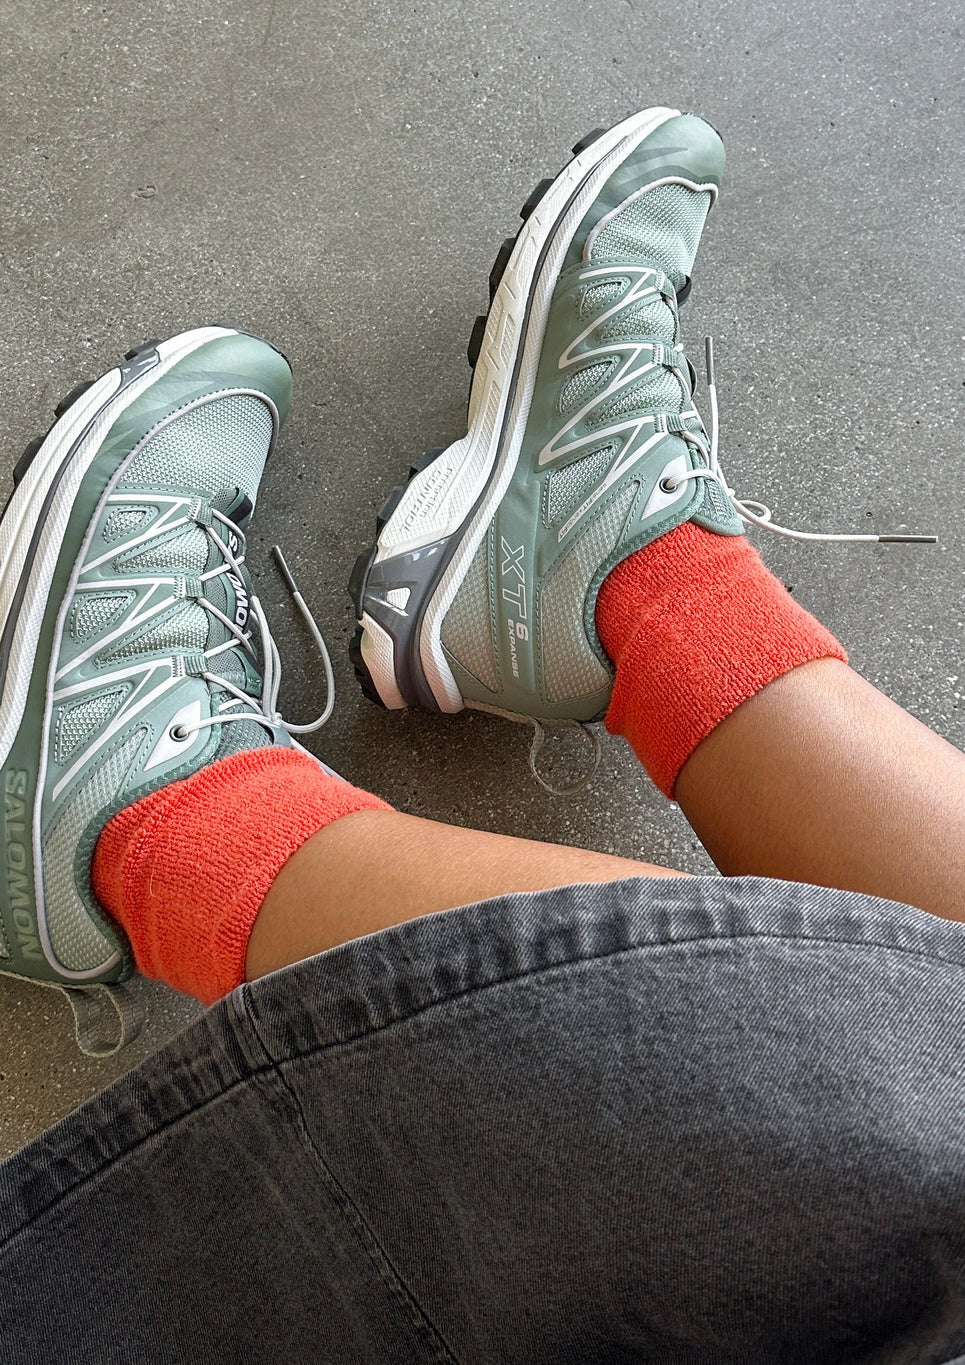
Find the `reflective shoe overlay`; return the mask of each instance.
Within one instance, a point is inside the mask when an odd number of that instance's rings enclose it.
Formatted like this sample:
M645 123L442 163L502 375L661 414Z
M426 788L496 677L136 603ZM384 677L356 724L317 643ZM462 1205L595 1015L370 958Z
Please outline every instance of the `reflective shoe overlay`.
M28 448L16 472L17 486L0 520L0 662L3 688L0 715L4 793L3 877L0 881L0 970L42 981L75 985L120 981L132 971L126 943L93 899L88 872L97 837L111 815L146 794L236 750L292 741L275 711L277 655L245 566L245 533L268 454L291 401L291 373L283 356L262 341L224 328L206 328L138 348L119 367L65 400L48 435Z
M491 278L492 303L469 343L474 372L467 435L447 449L428 452L381 511L377 544L359 558L351 584L360 620L352 657L367 695L391 708L415 705L450 713L469 706L538 719L596 720L606 711L614 673L596 635L593 605L608 570L633 551L689 518L722 535L740 534L742 526L719 479L692 475L711 466L710 444L693 403L693 373L679 342L678 303L687 291L703 224L718 192L725 154L717 133L700 119L668 109L650 109L576 145L575 159L528 200L519 237L504 244Z

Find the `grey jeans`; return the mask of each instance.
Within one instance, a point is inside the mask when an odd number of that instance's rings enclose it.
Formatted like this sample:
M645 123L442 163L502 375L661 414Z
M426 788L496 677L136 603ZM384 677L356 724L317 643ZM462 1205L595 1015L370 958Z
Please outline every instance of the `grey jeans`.
M0 1167L0 1357L4 1364L154 1362L406 1365L410 1362L707 1362L950 1362L965 1350L965 929L907 908L848 894L755 879L633 881L508 897L412 921L308 960L235 992L154 1057Z

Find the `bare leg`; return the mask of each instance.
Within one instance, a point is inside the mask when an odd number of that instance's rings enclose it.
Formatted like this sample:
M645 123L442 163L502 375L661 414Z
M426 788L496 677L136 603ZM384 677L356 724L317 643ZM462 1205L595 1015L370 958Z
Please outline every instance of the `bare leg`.
M683 876L662 867L595 852L445 825L392 811L362 811L334 821L309 839L291 857L273 883L252 930L247 953L246 976L249 980L342 943L419 916L511 892L532 891L583 882L603 882L639 876Z
M722 872L730 875L751 873L866 892L898 900L950 919L965 920L965 755L928 729L841 662L824 660L803 665L775 680L724 720L693 753L680 773L675 794L694 829Z
M839 661L825 660L798 667L776 680L726 718L695 751L680 774L676 795L695 830L724 874L757 874L862 891L902 901L947 918L965 920L965 757ZM328 825L299 848L274 882L253 929L247 955L248 979L348 940L415 917L503 893L647 875L682 875L659 867L602 854L442 825L393 812L360 812Z

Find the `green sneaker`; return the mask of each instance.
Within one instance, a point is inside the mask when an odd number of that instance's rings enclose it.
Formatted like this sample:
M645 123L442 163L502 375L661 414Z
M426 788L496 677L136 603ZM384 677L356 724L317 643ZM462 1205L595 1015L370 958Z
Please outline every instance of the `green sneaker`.
M614 673L597 637L594 616L599 586L620 560L689 519L722 536L739 535L747 524L799 540L935 543L934 536L825 534L778 527L764 503L739 499L725 481L717 456L716 392L709 339L707 364L712 433L709 437L693 403L695 375L679 340L678 306L686 295L705 218L717 196L725 160L718 134L698 117L656 107L587 137L556 179L541 182L523 208L520 234L502 245L490 278L491 310L477 321L468 349L473 372L467 436L416 461L380 512L377 542L358 558L350 585L359 622L351 653L364 692L381 705L455 712L469 706L529 720L590 721L604 716Z
M445 450L429 451L381 511L376 544L358 559L351 587L360 620L352 654L364 691L391 709L415 705L447 713L470 706L520 717L588 721L603 716L610 696L613 672L593 626L596 594L608 570L633 551L689 518L725 536L744 529L718 479L693 476L710 465L710 444L693 402L694 378L679 341L678 304L686 294L704 220L717 195L725 159L718 133L699 118L658 107L638 114L577 144L574 158L554 180L542 182L522 210L523 228L502 248L492 274L489 317L478 320L468 354L474 367L467 435Z
M120 982L134 970L127 942L93 898L89 872L97 837L110 816L139 798L236 750L293 742L275 710L278 684L277 654L245 567L245 534L265 464L291 400L291 371L282 354L255 338L223 328L205 328L135 349L117 369L73 391L56 410L58 419L45 437L28 446L14 473L16 487L0 519L0 718L4 794L3 875L0 879L0 972L72 988Z

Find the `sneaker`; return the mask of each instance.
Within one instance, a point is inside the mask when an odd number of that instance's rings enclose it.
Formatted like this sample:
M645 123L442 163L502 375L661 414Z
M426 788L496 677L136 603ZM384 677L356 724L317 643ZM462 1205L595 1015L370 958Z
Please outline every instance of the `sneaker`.
M277 655L245 566L245 536L265 464L291 400L291 373L285 357L262 341L226 328L204 328L129 351L124 363L64 398L50 432L27 447L14 472L15 490L0 518L0 724L4 795L3 875L0 879L0 972L74 988L121 981L134 971L128 944L92 896L89 871L96 840L110 817L139 798L237 750L293 742L275 710L278 681Z
M447 448L428 451L381 510L376 543L359 557L351 583L359 624L352 651L358 677L369 697L389 708L417 706L444 713L471 707L540 720L594 720L606 711L614 674L593 626L596 596L605 576L624 557L689 518L726 536L744 529L718 477L694 475L711 467L710 443L693 403L694 375L681 347L678 320L707 213L717 197L725 157L720 137L705 121L659 107L639 113L576 144L573 158L555 179L541 182L522 209L523 227L501 249L490 279L489 316L478 319L468 350L473 374L467 435Z

